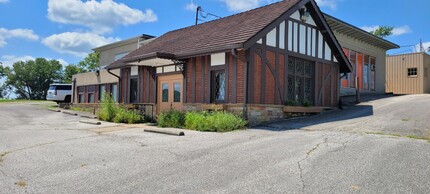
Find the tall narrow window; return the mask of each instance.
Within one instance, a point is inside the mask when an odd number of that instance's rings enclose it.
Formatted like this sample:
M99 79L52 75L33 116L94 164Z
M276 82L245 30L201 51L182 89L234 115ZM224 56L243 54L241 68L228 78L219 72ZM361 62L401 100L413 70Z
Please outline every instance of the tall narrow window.
M162 102L168 102L169 100L169 90L168 83L162 83Z
M130 97L129 99L130 103L136 103L138 99L137 100L138 96L138 79L136 78L131 78L130 81L130 88L129 93L130 91L129 95Z
M181 102L181 83L177 82L175 82L174 85L174 102Z
M87 94L88 98L88 103L93 103L95 102L94 95L95 97L96 86L94 85L90 86L87 86L87 90L88 96Z
M111 96L114 101L114 102L118 102L118 91L117 84L112 84L111 87L110 92L111 90Z
M106 90L106 88L105 84L101 84L103 85L99 85L99 95L98 100L100 100L100 101L104 98Z
M213 103L214 102L224 102L225 98L225 72L223 71L216 71L212 72L212 87L211 94Z

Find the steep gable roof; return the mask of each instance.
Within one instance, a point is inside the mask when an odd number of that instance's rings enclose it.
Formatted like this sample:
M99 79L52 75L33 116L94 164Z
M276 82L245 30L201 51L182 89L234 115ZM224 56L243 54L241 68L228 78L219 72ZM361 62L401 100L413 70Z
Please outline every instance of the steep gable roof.
M284 0L279 2L237 14L216 20L201 24L168 32L146 45L130 53L123 58L106 67L108 69L118 68L125 64L153 58L163 58L175 60L188 58L190 57L228 51L237 48L248 48L250 44L255 43L256 39L265 34L264 30L279 24L283 17L290 15L304 5L309 9L313 10L313 17L316 18L317 25L321 27L323 34L333 51L333 53L339 61L341 72L350 72L352 69L351 64L343 52L342 49L319 8L313 0Z
M154 40L149 44L134 51L125 57L120 61L127 62L138 60L151 53L166 53L174 55L177 58L185 58L191 55L206 54L218 51L224 51L236 48L242 48L244 43L300 1L301 0L285 0L280 2L230 16L201 24L180 29L168 32Z

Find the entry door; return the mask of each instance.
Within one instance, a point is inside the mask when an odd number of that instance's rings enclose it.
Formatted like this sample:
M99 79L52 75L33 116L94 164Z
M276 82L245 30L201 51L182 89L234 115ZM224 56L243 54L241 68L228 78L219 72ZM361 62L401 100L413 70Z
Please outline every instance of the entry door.
M183 102L182 96L183 89L182 91L183 76L180 74L176 75L172 75L160 76L158 78L158 91L157 89L158 95L157 103L158 105L158 111L156 112L163 112L168 111L173 109L176 110L182 110L183 108L182 102Z

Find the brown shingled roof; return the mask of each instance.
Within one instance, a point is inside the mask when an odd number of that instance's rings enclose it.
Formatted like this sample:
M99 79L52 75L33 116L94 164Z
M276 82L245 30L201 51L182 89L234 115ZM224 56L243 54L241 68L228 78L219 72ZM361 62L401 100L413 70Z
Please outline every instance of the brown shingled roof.
M172 31L160 36L150 43L134 51L115 63L108 66L108 68L114 68L120 66L120 63L137 61L143 59L148 56L155 56L159 53L172 54L177 59L185 58L191 55L207 54L220 51L220 52L236 48L242 48L244 43L266 27L301 0L285 0L280 2L237 14L227 17L205 23Z

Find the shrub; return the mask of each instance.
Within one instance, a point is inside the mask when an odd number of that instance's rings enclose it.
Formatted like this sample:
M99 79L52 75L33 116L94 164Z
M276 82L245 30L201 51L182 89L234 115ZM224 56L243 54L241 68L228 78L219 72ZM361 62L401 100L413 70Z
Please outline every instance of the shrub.
M158 126L161 127L167 127L180 128L184 127L185 119L185 114L182 112L174 110L170 110L170 111L158 114Z
M109 96L111 95L105 95L102 100L101 103L101 109L98 113L98 116L100 120L118 123L127 123L131 124L138 123L142 123L146 121L143 116L140 115L131 110L126 110L126 109L115 104L112 97Z
M245 128L247 122L242 118L231 113L223 111L219 111L207 112L190 112L186 114L185 121L185 127L188 129L203 131L222 132L231 131L233 130Z
M110 95L106 94L105 94L102 99L100 104L101 106L101 108L98 114L99 119L105 121L112 121L116 114L118 108L115 104L114 100L113 99Z

